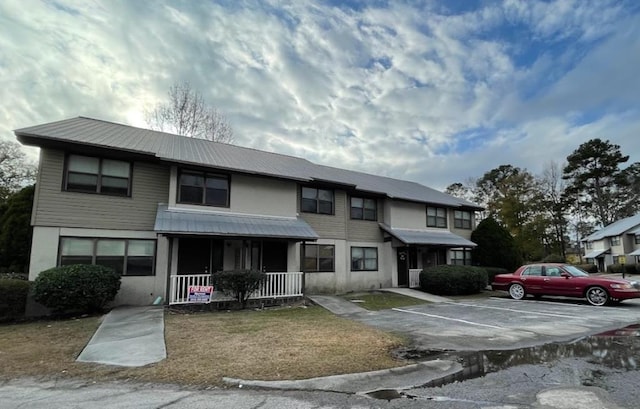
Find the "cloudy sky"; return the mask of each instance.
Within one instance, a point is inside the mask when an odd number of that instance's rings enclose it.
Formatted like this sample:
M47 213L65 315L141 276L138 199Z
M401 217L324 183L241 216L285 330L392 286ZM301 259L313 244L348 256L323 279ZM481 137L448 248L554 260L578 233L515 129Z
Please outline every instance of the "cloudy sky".
M640 161L640 4L637 0L495 1L235 1L67 1L1 0L0 9L0 139L14 138L12 129L78 116L85 116L145 127L144 112L165 99L171 84L188 80L210 103L226 115L235 130L237 144L306 158L319 163L416 181L439 189L477 176L504 163L539 173L551 159L561 161L584 141L597 137L619 144L631 162Z

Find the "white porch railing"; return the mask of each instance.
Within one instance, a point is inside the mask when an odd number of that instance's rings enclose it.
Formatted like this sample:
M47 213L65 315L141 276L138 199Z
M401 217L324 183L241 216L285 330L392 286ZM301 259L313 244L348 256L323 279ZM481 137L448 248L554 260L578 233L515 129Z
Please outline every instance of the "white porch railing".
M275 272L273 273L265 273L266 278L262 284L248 299L280 298L303 296L303 272ZM206 286L210 285L211 274L189 274L184 275L172 275L170 282L169 304L184 304L193 303L188 301L188 290L190 286ZM220 292L214 291L211 301L223 301L233 299Z
M420 286L419 275L422 270L423 269L409 269L409 288L416 288Z

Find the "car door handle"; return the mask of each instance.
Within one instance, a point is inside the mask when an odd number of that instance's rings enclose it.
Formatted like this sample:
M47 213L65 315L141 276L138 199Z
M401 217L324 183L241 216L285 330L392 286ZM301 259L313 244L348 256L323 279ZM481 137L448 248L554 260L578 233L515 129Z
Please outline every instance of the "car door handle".
M545 278L544 281L547 282L545 281L550 281L550 279L549 278Z

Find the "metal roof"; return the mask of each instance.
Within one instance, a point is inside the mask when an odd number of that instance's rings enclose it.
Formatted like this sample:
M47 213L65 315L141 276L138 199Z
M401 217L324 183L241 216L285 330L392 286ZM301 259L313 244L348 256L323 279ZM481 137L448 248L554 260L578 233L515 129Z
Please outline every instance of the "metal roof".
M627 255L631 256L640 256L640 249L637 249Z
M89 146L126 151L150 156L167 161L270 176L307 182L319 181L347 185L364 192L386 195L390 198L482 210L480 206L414 182L407 181L315 164L305 159L222 143L170 134L84 117L79 117L15 130L15 134L22 143L38 146L44 145L48 141L81 144Z
M610 250L608 247L607 249L595 250L589 253L585 254L585 258L596 258L605 253L609 252Z
M245 215L232 213L195 211L180 209L171 209L165 204L160 204L157 211L154 230L160 233L169 234L211 235L220 236L243 237L284 238L302 240L316 240L319 236L304 220L297 218Z
M619 220L597 231L586 237L583 241L593 241L600 240L607 237L612 237L621 235L636 227L640 227L640 213L636 214L636 215ZM634 233L638 230L634 230L628 233Z
M393 228L383 223L379 223L380 227L385 231L405 244L417 244L440 245L452 247L476 247L476 244L447 230L406 229Z

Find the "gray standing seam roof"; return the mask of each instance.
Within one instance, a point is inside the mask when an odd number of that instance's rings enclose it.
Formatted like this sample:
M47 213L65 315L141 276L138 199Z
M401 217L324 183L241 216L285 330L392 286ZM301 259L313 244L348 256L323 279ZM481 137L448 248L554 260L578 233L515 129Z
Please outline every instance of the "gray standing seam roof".
M633 233L640 231L640 213L636 214L636 215L622 219L610 224L586 237L582 241L591 241L600 240L607 237L611 237L618 236L626 232ZM639 227L631 231L628 231L636 227Z
M453 233L448 230L443 230L407 229L393 228L383 223L379 223L380 227L385 231L405 244L411 244L440 245L452 247L477 247L475 243Z
M418 183L315 164L305 159L200 139L191 138L94 119L82 117L70 119L14 130L19 140L38 146L45 140L74 143L110 149L115 149L147 155L167 161L270 176L306 182L323 181L352 186L359 191L385 195L391 198L450 206L481 210L481 206L422 185Z
M232 213L192 211L181 209L169 209L166 204L159 204L157 211L154 230L160 233L171 234L195 234L234 237L258 237L285 238L301 240L315 240L320 236L303 220L298 218L243 215Z

